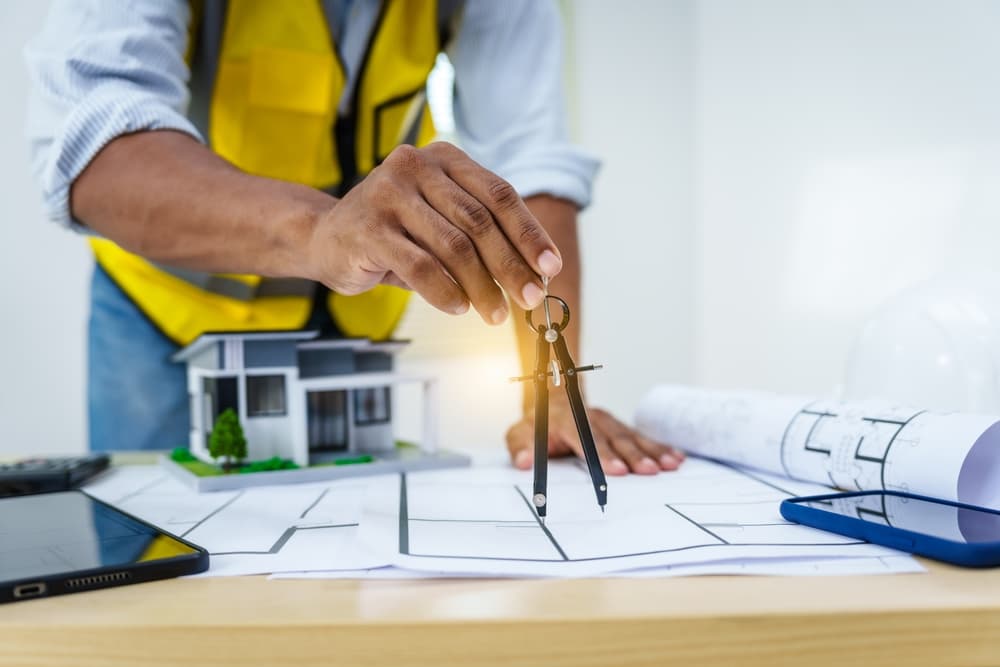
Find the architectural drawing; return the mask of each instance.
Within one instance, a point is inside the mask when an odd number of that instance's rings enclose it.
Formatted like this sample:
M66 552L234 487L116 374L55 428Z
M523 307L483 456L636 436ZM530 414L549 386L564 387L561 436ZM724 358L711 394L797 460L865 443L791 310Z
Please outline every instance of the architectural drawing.
M414 571L491 576L577 576L663 566L682 568L713 564L713 571L746 572L749 565L771 562L775 572L800 572L810 564L853 556L857 573L912 570L908 560L888 566L877 559L899 553L784 522L777 509L783 497L820 492L827 489L692 458L678 472L649 477L616 478L611 482L607 515L595 508L589 477L579 462L557 461L550 467L550 488L557 490L546 524L542 527L529 503L532 475L504 464L457 470L398 474L311 484L255 488L198 494L156 466L120 466L85 487L87 492L210 550L210 576L284 572L353 571L359 577L389 565Z
M648 436L700 455L795 478L851 490L898 490L985 506L1000 506L1000 469L991 463L1000 444L1000 420L997 416L935 412L878 401L840 402L754 392L721 392L665 384L650 391L641 402L636 415L636 426Z
M207 549L211 557L209 576L250 574L307 569L352 569L379 567L387 563L368 552L357 542L357 530L366 493L379 489L379 478L361 478L293 486L263 487L211 493L195 493L157 466L126 466L117 468L84 487L87 492L123 510ZM392 483L396 479L390 475L383 483Z
M781 442L781 462L784 473L792 478L808 479L818 465L825 469L830 484L838 488L885 489L887 468L891 468L892 462L888 455L893 446L912 447L919 443L919 424L913 421L926 411L894 406L867 406L869 410L839 403L816 401L808 404L793 416L783 434Z
M536 516L530 502L531 482L522 475L502 468L468 470L464 475L432 472L401 475L393 512L384 498L378 510L364 514L361 536L393 537L394 566L419 570L534 575L579 576L640 567L659 567L722 560L852 556L863 557L892 555L890 550L787 522L779 515L779 501L792 495L828 492L827 488L793 482L790 489L772 477L693 457L678 472L650 477L632 476L611 480L606 515L593 506L589 477L579 465L563 462L552 467L549 488L558 489L544 525Z

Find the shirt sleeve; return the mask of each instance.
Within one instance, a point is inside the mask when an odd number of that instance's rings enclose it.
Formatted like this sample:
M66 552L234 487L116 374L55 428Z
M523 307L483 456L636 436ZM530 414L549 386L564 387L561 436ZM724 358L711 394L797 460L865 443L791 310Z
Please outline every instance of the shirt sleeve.
M41 184L46 214L55 221L81 230L82 226L71 219L69 194L72 183L106 144L123 134L156 129L175 129L204 141L185 115L189 97L187 83L189 72L184 56L188 38L189 7L185 0L53 0L42 31L26 46L25 57L32 85L28 106L27 130L33 173Z
M583 207L590 203L593 182L600 165L599 160L569 142L563 86L561 19L553 0L467 0L459 29L448 53L455 71L454 115L458 140L469 155L511 183L523 197L539 194L549 194L568 199Z

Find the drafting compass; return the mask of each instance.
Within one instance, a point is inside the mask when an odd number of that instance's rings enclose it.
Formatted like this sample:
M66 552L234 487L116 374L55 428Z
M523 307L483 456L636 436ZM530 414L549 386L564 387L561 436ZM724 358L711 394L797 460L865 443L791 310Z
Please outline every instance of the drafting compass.
M548 294L548 278L542 278L546 293L543 302L545 321L536 326L532 318L532 311L526 311L526 321L531 330L537 334L536 353L536 362L533 375L513 378L512 381L533 381L535 401L534 418L535 422L534 457L534 484L532 502L539 517L544 521L547 505L548 417L549 378L556 387L564 385L581 442L586 462L598 502L603 513L607 500L607 484L601 465L580 388L578 373L600 369L601 365L576 366L570 354L563 334L570 320L570 310L564 299ZM553 324L550 312L550 299L562 307L562 320Z

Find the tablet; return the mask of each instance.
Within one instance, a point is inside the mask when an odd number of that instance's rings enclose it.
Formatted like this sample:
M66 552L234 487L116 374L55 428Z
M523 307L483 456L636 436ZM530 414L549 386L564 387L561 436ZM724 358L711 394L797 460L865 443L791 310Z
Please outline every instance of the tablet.
M990 567L1000 565L1000 512L994 509L896 491L863 491L784 499L780 507L781 516L791 521L935 559L970 567Z
M0 498L0 603L142 582L202 572L208 568L209 556L204 549L163 531L94 498L81 491L65 491L4 498Z

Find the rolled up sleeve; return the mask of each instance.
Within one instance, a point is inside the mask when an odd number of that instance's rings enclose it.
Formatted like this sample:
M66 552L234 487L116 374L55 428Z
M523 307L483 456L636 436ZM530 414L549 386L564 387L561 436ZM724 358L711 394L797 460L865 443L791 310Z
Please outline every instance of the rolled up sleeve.
M185 115L189 97L187 83L190 73L184 58L188 37L189 4L182 0L54 0L42 31L26 47L25 58L33 88L28 103L27 131L33 171L41 186L47 217L61 224L81 228L71 217L69 194L73 182L103 147L120 135L146 130L174 129L204 141Z
M550 0L467 0L457 37L448 52L455 71L454 115L459 142L472 157L510 182L523 197L539 194L549 194L568 199L583 207L590 203L593 183L600 165L597 159L572 143L568 133L563 84L561 20L556 5Z

